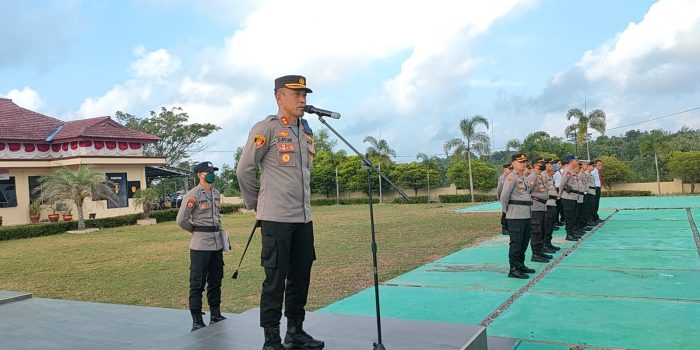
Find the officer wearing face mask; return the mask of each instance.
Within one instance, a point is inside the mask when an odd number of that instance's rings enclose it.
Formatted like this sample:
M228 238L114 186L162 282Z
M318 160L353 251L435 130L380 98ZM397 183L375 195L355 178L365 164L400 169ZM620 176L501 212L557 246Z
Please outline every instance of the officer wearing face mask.
M226 319L221 313L220 309L221 297L221 286L224 262L223 257L224 244L228 244L224 233L221 228L221 218L220 214L221 202L220 192L212 186L216 178L215 171L220 170L213 166L211 162L201 162L194 167L194 171L200 183L187 193L184 197L176 219L179 226L192 234L190 245L190 279L189 306L193 321L192 331L205 327L202 317L202 295L206 285L208 303L211 316L210 325Z

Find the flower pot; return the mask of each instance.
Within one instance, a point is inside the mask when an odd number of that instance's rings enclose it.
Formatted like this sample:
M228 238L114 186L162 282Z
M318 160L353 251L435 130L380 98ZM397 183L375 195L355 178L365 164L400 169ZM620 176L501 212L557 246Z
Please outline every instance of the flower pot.
M57 222L59 219L59 214L49 214L48 217L49 221L52 222Z
M63 220L66 221L72 221L73 216L71 215L73 214L64 214L63 216Z
M40 215L30 215L31 224L32 223L37 223L40 219Z

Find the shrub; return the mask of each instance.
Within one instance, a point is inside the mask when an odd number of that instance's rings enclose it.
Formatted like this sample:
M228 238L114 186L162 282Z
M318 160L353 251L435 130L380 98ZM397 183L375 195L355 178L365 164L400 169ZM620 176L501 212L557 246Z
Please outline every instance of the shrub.
M601 194L602 197L626 197L647 196L652 196L652 192L650 191L646 191L624 190L614 190L612 191L602 191Z
M321 199L315 199L310 201L312 206L321 206L336 205L338 201L334 198L325 198ZM368 198L350 198L348 199L340 199L340 204L343 205L364 204L368 204ZM379 203L379 199L373 196L373 203Z
M405 202L403 198L401 197L394 197L391 203L398 204L413 204L424 203L428 203L428 197L426 196L417 196L413 197L409 197L409 203Z
M245 208L244 204L224 204L222 205L221 206L221 214L229 214L238 212L240 209L244 209Z
M59 234L78 227L75 221L71 221L69 222L61 222L42 224L34 224L14 226L4 227L0 228L0 241L43 236Z
M471 201L470 195L439 195L439 199L441 203L466 203ZM491 202L496 200L496 196L487 194L475 194L474 197L475 202Z
M180 209L174 208L170 209L158 210L150 212L150 217L156 219L157 221L158 222L175 221L179 210Z

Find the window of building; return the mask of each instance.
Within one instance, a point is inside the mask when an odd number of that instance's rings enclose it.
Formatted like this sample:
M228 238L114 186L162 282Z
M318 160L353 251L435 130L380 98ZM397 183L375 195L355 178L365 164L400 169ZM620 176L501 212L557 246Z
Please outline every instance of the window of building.
M39 180L43 177L41 176L30 176L28 177L29 183L29 191L30 203L34 203L38 201L41 194Z
M112 186L116 195L116 200L107 200L107 208L121 208L128 207L128 198L127 177L126 173L106 173L107 178L112 184Z
M16 192L15 177L8 177L10 179L0 180L0 208L17 207L17 199Z

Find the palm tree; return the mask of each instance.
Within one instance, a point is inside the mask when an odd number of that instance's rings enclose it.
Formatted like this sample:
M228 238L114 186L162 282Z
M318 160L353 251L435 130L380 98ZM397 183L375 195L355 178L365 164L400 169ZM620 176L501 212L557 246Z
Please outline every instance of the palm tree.
M484 125L488 131L489 124L487 119L480 115L476 115L470 118L461 120L459 124L463 139L458 137L448 140L444 145L444 150L447 155L452 150L454 150L454 154L459 156L466 153L468 160L469 178L471 202L474 202L473 180L471 162L471 153L485 154L489 152L489 145L490 139L487 133L483 132L477 132L476 129L479 125Z
M150 219L150 212L153 207L158 201L160 197L159 193L153 188L145 188L137 191L134 195L134 200L133 204L136 206L143 206L143 215L144 219Z
M573 108L568 111L566 115L567 120L571 120L573 118L578 121L566 127L564 132L567 137L570 135L575 135L575 139L577 146L583 146L584 142L586 142L589 128L604 134L606 127L606 115L604 111L600 109L596 109L592 111L586 116L579 108ZM590 154L588 156L590 159Z
M363 143L369 143L370 145L366 151L369 157L376 157L380 159L378 165L381 172L381 165L383 161L387 163L391 161L390 156L396 158L396 152L390 147L385 139L377 139L372 136L367 136L363 139ZM378 175L379 179L379 189L380 203L383 202L382 193L382 182L381 175Z
M506 147L506 151L511 151L511 149L516 151L522 148L523 144L517 139L512 139L507 141L505 147Z
M640 150L640 154L648 154L653 153L655 162L657 179L658 194L661 195L660 178L658 162L658 154L665 153L666 147L666 142L669 136L663 130L657 129L647 134L641 136L639 140Z
M74 172L65 167L56 170L50 175L44 176L39 179L40 201L46 203L54 203L62 201L72 201L76 206L78 214L78 230L84 230L85 226L83 209L85 199L90 197L99 198L115 199L116 196L112 187L108 186L105 174L96 172L92 166L82 165Z

